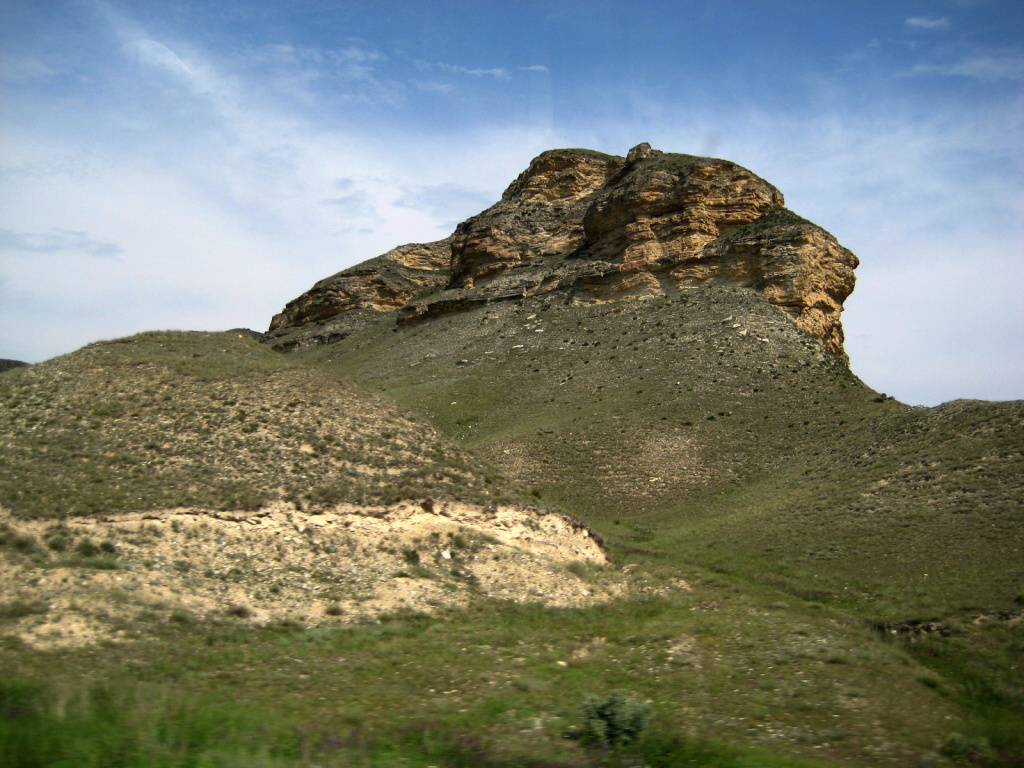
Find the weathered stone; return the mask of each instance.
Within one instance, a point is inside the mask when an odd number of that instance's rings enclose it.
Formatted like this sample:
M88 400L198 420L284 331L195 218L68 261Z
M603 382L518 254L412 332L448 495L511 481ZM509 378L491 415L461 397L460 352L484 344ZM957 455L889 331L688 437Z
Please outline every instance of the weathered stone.
M403 245L378 257L319 281L310 290L291 301L272 320L265 339L274 346L285 351L298 347L329 343L341 339L379 313L392 311L404 306L423 292L442 287L448 282L451 247L450 238L432 243Z
M645 143L631 149L626 159L583 149L550 150L539 155L490 208L460 224L450 238L430 244L405 246L321 281L274 318L267 340L281 349L336 340L394 310L400 326L489 303L551 293L575 302L622 301L696 288L710 281L736 283L759 292L838 358L846 362L840 318L843 302L854 287L857 258L826 231L786 210L782 193L760 177L729 161L660 152Z

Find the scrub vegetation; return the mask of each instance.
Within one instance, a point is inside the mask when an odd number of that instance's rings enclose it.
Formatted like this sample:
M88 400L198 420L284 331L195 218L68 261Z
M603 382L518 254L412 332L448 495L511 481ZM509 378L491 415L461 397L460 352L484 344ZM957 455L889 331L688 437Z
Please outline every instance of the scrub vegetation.
M909 407L870 389L776 309L745 289L710 286L644 301L575 306L553 298L504 302L403 327L384 320L331 345L282 356L239 334L143 334L0 375L0 503L11 517L0 533L0 563L40 580L0 599L0 752L12 766L638 766L1020 766L1024 760L1024 516L1024 404L959 401L928 409ZM542 592L502 598L480 568L507 553L493 536L453 524L434 538L381 540L379 580L460 595L460 599L358 615L344 575L357 558L323 523L292 533L274 566L233 572L210 548L231 549L226 528L175 525L168 510L203 509L235 524L284 504L293 516L406 503L411 516L459 502L486 510L506 501L566 513L606 548L606 562L567 557L557 571L574 589L602 599L556 607ZM119 632L88 642L41 647L24 628L73 609L39 591L55 573L96 618L104 611ZM145 573L153 585L218 582L262 597L208 612L186 607L172 595L127 615ZM101 519L130 512L160 521L162 542L183 552L148 564L138 533L102 533ZM320 607L300 615L261 613L263 605L304 593ZM608 736L611 722L628 723L629 736ZM299 552L320 570L307 578Z

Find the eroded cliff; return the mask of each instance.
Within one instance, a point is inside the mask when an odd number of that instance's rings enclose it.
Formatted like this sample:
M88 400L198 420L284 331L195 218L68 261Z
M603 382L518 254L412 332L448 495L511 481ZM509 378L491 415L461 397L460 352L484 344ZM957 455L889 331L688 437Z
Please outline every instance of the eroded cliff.
M738 284L759 292L838 358L846 362L840 318L844 301L854 288L857 258L828 232L785 209L782 192L763 179L730 161L661 152L641 143L624 158L582 149L551 150L538 155L492 207L460 224L450 238L425 245L407 245L318 282L311 290L290 302L272 323L266 340L282 350L337 341L368 322L379 322L382 313L393 313L401 326L488 303L551 293L573 303L591 303L643 298L696 289L709 282Z

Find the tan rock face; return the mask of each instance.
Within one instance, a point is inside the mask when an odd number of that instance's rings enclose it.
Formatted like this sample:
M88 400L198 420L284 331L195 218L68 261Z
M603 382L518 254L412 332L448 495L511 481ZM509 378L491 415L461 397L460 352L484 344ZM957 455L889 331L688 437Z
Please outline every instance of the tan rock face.
M749 171L729 161L660 152L643 143L623 158L581 149L552 150L539 155L507 189L497 204L460 224L451 238L427 245L406 246L320 282L274 318L267 341L282 348L329 341L354 323L395 309L400 326L486 303L560 292L570 301L593 302L628 300L697 288L708 281L738 283L759 292L838 358L846 362L840 318L843 302L854 288L857 258L824 230L785 209L781 191Z
M727 279L745 284L759 291L773 304L777 305L795 320L798 326L815 338L833 354L848 363L843 346L844 337L840 320L843 302L854 289L857 257L824 230L783 209L770 212L749 227L738 230L705 248L706 263L714 264ZM695 279L686 264L673 271L673 278L682 285Z
M748 171L728 162L684 157L680 160L658 162L659 158L653 154L632 165L621 181L599 194L586 212L584 226L589 254L596 258L635 266L654 263L664 259L676 260L693 255L710 242L738 226L752 222L768 209L783 206L783 197L777 189Z
M489 209L459 225L452 239L451 285L461 288L481 287L486 279L527 262L542 260L573 251L584 242L583 217L593 195L607 184L610 177L624 165L621 158L580 150L553 150L539 155L505 192L501 201Z
M370 314L393 311L404 306L425 290L441 287L448 281L451 247L450 238L432 243L403 245L372 260L319 281L310 290L291 301L272 319L268 334L279 348L289 350L297 347L327 343L345 337ZM303 329L303 333L293 333L297 329Z

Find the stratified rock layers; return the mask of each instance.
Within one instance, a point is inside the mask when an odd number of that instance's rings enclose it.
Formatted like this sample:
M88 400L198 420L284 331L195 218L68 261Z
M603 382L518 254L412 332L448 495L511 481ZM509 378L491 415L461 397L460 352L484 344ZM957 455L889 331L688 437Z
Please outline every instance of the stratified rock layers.
M282 350L333 342L393 311L400 326L495 301L550 294L575 302L601 302L634 299L697 288L708 282L729 282L758 291L839 359L847 362L840 319L844 301L854 288L857 258L828 232L785 209L782 192L746 169L723 160L660 152L642 143L625 158L582 149L551 150L540 154L506 190L498 203L460 224L450 238L432 243L407 245L321 281L274 317L266 340Z

